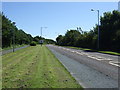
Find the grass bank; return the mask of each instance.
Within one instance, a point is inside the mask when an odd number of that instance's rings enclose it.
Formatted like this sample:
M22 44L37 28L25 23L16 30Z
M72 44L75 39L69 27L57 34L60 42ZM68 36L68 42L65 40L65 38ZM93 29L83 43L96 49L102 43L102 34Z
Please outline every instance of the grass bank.
M109 51L99 51L91 49L86 48L82 48L69 46L63 46L66 47L75 49L79 49L84 51L93 52L97 52L107 54L116 55L120 55L120 53Z
M17 52L7 54L2 56L2 61L3 71L2 75L3 77L2 84L3 88L79 88L83 89L81 87L76 81L64 67L51 52L47 47L38 45L40 46L32 46L16 51Z

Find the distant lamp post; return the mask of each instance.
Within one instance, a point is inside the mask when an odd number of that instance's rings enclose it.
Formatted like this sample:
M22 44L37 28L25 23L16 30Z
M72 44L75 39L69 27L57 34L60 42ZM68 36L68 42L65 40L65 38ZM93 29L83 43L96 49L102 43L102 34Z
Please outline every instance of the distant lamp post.
M48 27L41 27L41 40L40 41L41 47L44 41L42 39L42 29L45 28L46 29Z
M44 28L48 28L46 27L41 27L41 39L42 37L42 29Z
M15 50L15 46L14 48L15 44L15 34L14 30L12 30L13 32L13 53ZM14 25L17 23L13 22L13 26Z
M99 24L99 10L90 9L92 10L90 11L97 11L98 13L98 40L97 45L97 49L100 50L100 37Z

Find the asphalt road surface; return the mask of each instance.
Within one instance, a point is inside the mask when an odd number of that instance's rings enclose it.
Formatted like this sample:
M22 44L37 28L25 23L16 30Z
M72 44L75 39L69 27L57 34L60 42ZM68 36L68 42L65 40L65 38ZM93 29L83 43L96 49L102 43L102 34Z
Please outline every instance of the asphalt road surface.
M2 53L2 55L12 52L13 52L13 49L9 49L11 50L4 50L1 52L0 53ZM15 51L20 50L20 49L28 47L30 45L27 45L22 47L16 48L15 47Z
M88 88L117 88L119 87L118 76L119 76L118 73L120 67L119 62L119 57L117 56L105 54L94 52L87 52L80 50L73 49L57 46L51 45L47 45L47 46L54 54L60 61L68 70L71 74L83 87Z

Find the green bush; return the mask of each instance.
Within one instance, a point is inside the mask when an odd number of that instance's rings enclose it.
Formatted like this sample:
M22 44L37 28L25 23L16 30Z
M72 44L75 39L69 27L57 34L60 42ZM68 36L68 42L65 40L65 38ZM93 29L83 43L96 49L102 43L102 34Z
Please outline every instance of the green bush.
M34 41L33 40L30 44L30 46L36 46L36 42Z

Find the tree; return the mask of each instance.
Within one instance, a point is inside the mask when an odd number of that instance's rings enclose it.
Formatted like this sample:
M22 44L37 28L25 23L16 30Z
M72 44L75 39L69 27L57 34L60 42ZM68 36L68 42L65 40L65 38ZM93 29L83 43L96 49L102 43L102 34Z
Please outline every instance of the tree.
M69 32L69 29L66 33L64 39L65 37L65 44L68 46L76 46L75 43L77 39L80 34L81 33L77 30L70 30Z
M100 50L108 50L120 52L120 12L119 12L115 10L111 12L106 12L105 11L104 16L101 16L100 21L101 24L99 25L100 31L100 40L99 47L100 45ZM88 48L97 49L98 32L98 25L96 25L93 29L88 32L85 32L81 31L83 32L76 30L71 30L66 32L65 36L59 35L56 39L58 45L71 46L75 46L79 47Z
M11 20L9 20L6 16L2 14L1 17L2 15L2 47L7 47L12 45L13 43L13 36L15 39L15 44L21 44L19 45L24 44L29 44L32 40L33 39L31 35L26 33L22 30L18 30L18 28L13 24Z
M117 46L120 44L116 45L114 44L117 42L119 42L119 40L114 38L116 38L116 33L119 32L120 28L120 12L114 10L111 14L111 12L105 12L103 17L101 17L101 29L100 27L101 33L101 41L102 43L101 48L104 50L110 50L117 51L118 47L120 48L120 46Z

